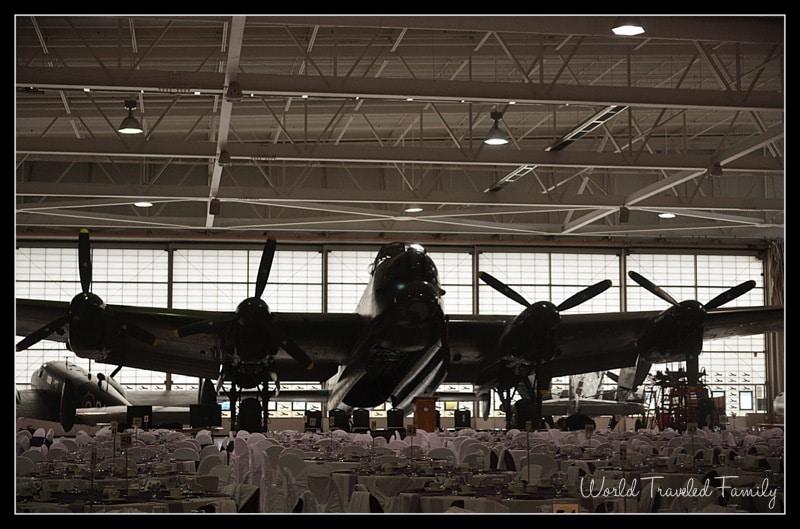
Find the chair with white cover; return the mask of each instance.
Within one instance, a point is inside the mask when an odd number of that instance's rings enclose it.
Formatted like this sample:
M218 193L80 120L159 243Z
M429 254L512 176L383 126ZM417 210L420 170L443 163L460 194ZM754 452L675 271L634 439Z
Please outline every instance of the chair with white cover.
M27 476L34 472L35 467L35 463L30 458L23 456L18 456L16 460L16 476Z
M47 460L52 461L61 461L66 460L67 456L67 451L63 448L56 447L52 447L48 452L47 456Z
M400 458L396 455L393 454L389 455L385 455L379 456L375 458L375 463L379 465L390 464L400 464Z
M554 457L543 454L532 454L529 456L523 456L520 461L520 468L525 468L527 464L533 464L541 466L541 479L548 481L552 474L558 471L559 467L558 463Z
M26 451L30 448L30 436L19 436L18 434L17 439L16 449L17 455L20 455Z
M487 456L479 452L473 452L466 455L463 459L461 463L461 467L471 469L489 470L489 461Z
M437 434L433 433L428 435L427 439L428 441L428 445L429 449L439 448L443 446L442 440Z
M78 446L77 442L73 439L67 438L61 438L60 440L63 445L65 446L68 451L69 452L73 452L77 450Z
M219 480L219 487L221 488L228 485L231 481L232 471L231 467L223 464L224 465L218 465L211 468L207 475L217 476Z
M392 441L388 443L388 448L392 449L393 450L397 453L399 453L403 451L409 445L402 440L392 440Z
M31 448L21 454L22 457L25 457L31 460L35 463L40 462L45 460L45 455L42 451L35 448Z
M539 464L529 463L518 470L516 474L519 480L527 482L530 485L538 485L541 480L542 467Z
M430 458L434 460L447 460L454 464L455 464L457 460L457 456L455 452L449 448L441 447L439 448L435 448L430 450L427 455Z
M176 450L180 448L187 448L199 452L200 448L199 442L193 439L186 439L170 444L169 446L172 450Z
M183 433L179 432L176 432L172 431L174 432L170 432L166 435L166 439L167 443L176 443L185 439L186 439L186 437Z
M277 472L279 456L286 450L284 446L278 445L272 445L274 446L267 447L264 453L266 458L265 464L267 464L273 473L273 476Z
M305 458L305 452L302 450L298 448L291 447L289 448L285 448L285 450L281 453L282 457L284 455L293 454L303 459Z
M540 443L531 447L530 452L536 454L543 454L554 455L556 451L556 448L554 444L546 443Z
M250 471L250 453L246 441L243 437L236 437L234 440L234 451L230 455L230 462L229 464L232 469L232 476L235 483L248 483Z
M320 512L318 503L314 495L309 490L305 490L299 497L291 511L297 513L316 513Z
M172 457L177 461L198 461L200 460L198 452L192 448L184 447L176 449L172 454Z
M401 453L405 456L411 458L420 458L425 454L425 450L421 447L417 445L410 445L401 450Z
M201 462L205 456L212 455L219 455L220 453L219 449L213 444L204 446L200 452L200 458Z
M200 463L197 469L197 475L208 475L213 467L220 465L224 465L222 458L218 453L207 455L201 459Z
M278 462L278 468L282 478L283 491L286 499L286 512L291 512L298 500L305 490L308 490L307 483L307 472L306 463L297 455L290 453L281 455Z
M374 438L374 446L377 447L385 447L389 444L385 437L381 436L378 436Z
M246 439L248 445L252 445L264 439L266 439L266 436L262 433L258 432L254 432L249 435Z
M674 437L672 437L667 444L667 447L671 448L684 446L685 442L685 441L682 437L678 436Z
M220 488L219 483L220 481L218 476L206 474L196 476L195 481L194 479L195 486L204 492L212 493L216 493Z
M487 462L488 462L489 453L492 452L490 448L478 442L468 443L462 444L458 459L462 463L464 462L467 456L477 453L486 458Z
M315 442L315 446L322 451L328 450L332 447L334 443L333 439L329 438L324 438Z

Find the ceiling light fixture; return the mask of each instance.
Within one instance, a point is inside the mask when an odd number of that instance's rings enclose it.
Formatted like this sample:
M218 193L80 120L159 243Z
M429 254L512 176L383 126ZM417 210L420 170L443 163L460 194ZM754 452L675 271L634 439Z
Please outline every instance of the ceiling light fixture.
M612 30L615 35L622 36L636 36L645 33L645 30L638 17L624 16L618 18Z
M489 132L483 142L488 145L504 145L510 142L507 136L500 128L499 122L502 118L503 114L494 110L491 114L491 118L495 121Z
M515 105L516 103L516 101L509 101L508 104L511 105Z
M201 95L201 92L199 91L194 91L194 95Z
M128 115L122 122L117 131L122 134L140 134L144 132L139 121L133 115L133 111L137 108L137 104L136 100L125 100L125 107L128 111Z
M309 96L304 94L304 95L301 96L301 98L306 99L308 99Z
M408 102L414 101L414 99L410 97L409 97L404 100Z
M418 213L423 211L423 208L415 205L414 206L410 206L403 211L406 213Z
M675 213L663 212L658 214L659 218L666 219L672 219L676 217Z
M134 202L134 206L142 208L148 208L153 206L153 203L152 203L148 201L136 201L138 202Z
M91 91L90 88L83 88L83 91L88 93L89 92Z

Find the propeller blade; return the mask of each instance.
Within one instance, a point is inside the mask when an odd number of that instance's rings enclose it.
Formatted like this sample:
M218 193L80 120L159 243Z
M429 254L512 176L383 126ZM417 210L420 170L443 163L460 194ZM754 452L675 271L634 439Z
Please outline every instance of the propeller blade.
M152 334L144 329L134 324L125 322L121 326L124 331L131 337L149 345L154 345L157 341L156 337Z
M530 307L530 304L524 297L496 278L485 272L479 272L479 278L500 293L526 307Z
M752 280L742 283L723 292L705 304L704 306L706 310L713 310L723 305L744 294L755 287L756 283Z
M604 280L599 282L584 289L570 297L557 306L557 311L564 311L581 304L595 297L611 287L612 283L610 280Z
M287 337L281 343L281 347L296 361L302 365L308 370L312 369L314 366L314 362L296 343Z
M678 306L680 304L665 291L639 274L633 271L629 271L628 275L637 283L648 291L666 301L674 306Z
M606 371L605 373L605 377L606 376L614 382L618 382L618 375L610 371Z
M88 229L82 228L79 234L78 250L79 264L79 273L82 291L85 294L89 293L92 279L92 271L91 248Z
M227 318L215 320L206 320L188 324L179 328L174 331L178 337L184 337L196 334L205 333L213 333L218 331L223 326L237 319L235 314Z
M261 298L269 277L274 257L276 246L276 240L271 238L266 241L262 254L262 256L257 276L255 295L256 298Z
M16 351L21 351L26 349L46 338L66 324L69 320L69 314L62 317L49 323L27 336L16 345Z

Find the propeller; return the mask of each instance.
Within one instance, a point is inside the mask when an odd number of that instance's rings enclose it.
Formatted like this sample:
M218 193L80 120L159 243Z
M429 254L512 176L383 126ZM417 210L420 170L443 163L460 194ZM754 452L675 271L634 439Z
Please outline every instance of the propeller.
M479 272L479 278L500 293L526 307L525 312L531 311L528 319L523 321L522 325L528 325L532 322L540 322L546 327L546 334L559 322L560 311L569 310L597 296L612 286L611 280L604 280L585 288L565 300L557 306L550 303L543 303L531 304L520 294L498 279L485 272ZM533 394L537 391L531 388L529 376L531 371L535 374L538 386L541 380L539 369L543 357L530 358L523 355L507 354L485 366L477 381L480 385L487 384L495 377L502 378L501 369L514 371L513 379L522 381ZM549 358L555 354L555 350L550 351L546 350L554 347L551 338L546 335L541 338L544 356ZM506 327L509 335L514 332L513 327ZM519 319L509 325L520 325ZM539 328L535 333L540 332L545 329Z
M509 298L526 307L530 307L531 305L525 298L510 287L501 281L486 272L479 272L479 278L500 293Z
M105 307L99 297L91 293L90 289L92 281L92 270L91 247L89 232L85 227L79 231L78 248L79 273L82 292L72 300L67 314L43 326L27 336L16 345L16 350L21 351L30 347L54 333L61 330L71 319L74 313L83 309L86 304ZM122 321L118 327L132 338L153 346L157 341L154 335L133 323Z
M268 239L265 244L257 276L255 295L256 298L261 298L269 277L273 261L276 248L276 243L275 239Z
M706 311L715 309L739 297L755 287L755 281L749 280L728 289L704 304L703 307ZM650 281L634 271L629 271L629 277L641 286L650 292L671 304L675 307L680 305L676 300L665 291Z
M681 303L676 302L668 293L653 283L634 271L629 271L629 277L645 289L677 308L678 318L689 317L693 325L702 330L703 321L708 311L715 309L739 297L755 287L755 281L746 281L726 290L703 305L697 300L688 300ZM699 354L702 347L702 333L698 339L696 351L686 350L687 379L691 385L697 384L699 379ZM641 356L637 360L636 380L645 379L644 373L649 370L650 362L646 362Z
M68 314L49 323L30 334L22 340L16 345L16 351L18 352L27 349L57 331L69 321L69 314Z
M266 311L263 318L259 313L257 318L248 318L242 313L247 310L254 310L263 308L267 310L261 299L269 278L274 259L276 248L276 240L269 238L264 246L256 278L254 297L247 300L258 300L247 308L243 302L237 309L236 313L213 320L207 320L190 323L175 330L175 334L180 337L203 333L211 333L224 334L233 324L241 319L248 322L242 324L257 326L266 331L269 336L274 339L285 352L297 362L309 369L314 368L314 362L303 349L274 324ZM224 376L221 372L219 386Z
M86 295L90 293L90 289L92 277L92 270L91 247L88 229L82 228L79 233L78 248L79 270L80 281L82 289L82 293Z
M609 280L604 280L588 287L575 294L564 301L554 309L558 312L571 309L597 296L609 288L613 283ZM526 307L533 306L523 296L501 281L485 272L479 272L479 278L500 293Z

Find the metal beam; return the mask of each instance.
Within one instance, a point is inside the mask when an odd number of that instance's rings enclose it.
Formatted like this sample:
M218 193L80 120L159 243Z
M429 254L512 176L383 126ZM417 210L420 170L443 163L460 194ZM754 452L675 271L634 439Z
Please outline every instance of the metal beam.
M470 221L459 223L414 219L404 222L393 221L379 226L371 224L385 219L365 219L371 222L364 226L346 219L335 219L328 223L318 223L302 228L305 217L298 217L295 221L264 219L254 224L254 218L220 218L214 230L246 231L251 230L329 232L368 233L373 234L377 231L391 233L470 234L539 235L559 235L560 224L513 224ZM103 214L98 215L53 211L28 213L18 216L17 226L138 228L157 230L161 229L208 230L200 218L174 217L159 217L150 219L143 217ZM760 237L782 234L783 224L764 223L759 225L741 224L719 224L697 223L681 225L606 226L583 232L567 234L574 236L629 236L639 234L643 236L654 236L661 234L673 236L684 231L693 236L703 231L727 229L749 229Z
M325 16L301 17L286 16L254 17L254 24L267 26L278 25L309 25L354 27L401 28L436 30L474 31L478 32L495 31L503 33L531 33L551 35L581 35L613 38L611 30L618 18L614 16L485 16ZM784 43L783 18L779 16L766 17L690 16L646 16L640 17L646 30L646 37L653 39L701 40L718 41L766 43Z
M483 149L479 152L458 151L454 149L360 145L317 145L304 151L293 145L267 145L235 143L226 146L232 160L245 160L248 164L255 160L318 161L362 163L417 163L468 166L512 166L531 165L561 167L625 169L640 170L705 170L715 162L706 156L683 154L643 154L636 160L629 160L621 154L571 151L559 152L496 150ZM47 138L17 137L16 152L20 154L95 156L131 158L179 158L212 159L218 154L217 145L210 142L198 142L186 143L174 141L144 142L139 140L125 144L117 140L79 140L63 138ZM783 160L752 156L745 160L727 163L726 170L734 172L760 172L783 173ZM765 137L775 138L774 133L765 133Z
M219 162L219 155L227 146L232 110L232 102L223 96L221 106L217 138L216 153L210 178L210 186L208 198L210 203L211 199L215 198L220 185L222 167ZM239 63L246 17L240 16L233 16L231 20L226 68L224 76L224 88L229 87L231 83L237 80L239 69ZM206 219L206 227L213 226L214 216L208 207Z
M435 191L425 195L407 190L372 190L313 188L305 187L300 189L256 187L221 186L217 196L222 201L236 202L240 201L282 203L360 204L364 205L417 203L423 205L435 205L446 204L456 206L487 207L598 208L617 208L624 203L626 197L622 195L575 195L563 197L555 202L551 196L538 193L527 195L510 193L506 194L487 194L482 192L446 191ZM32 182L17 181L16 196L98 199L132 199L201 201L207 200L209 186L160 185L156 186L76 183L46 184L40 181ZM640 201L639 206L679 211L685 209L716 211L784 211L784 199L763 199L718 197L708 198L698 197L687 203L675 196L654 196Z
M782 111L784 107L783 96L777 92L753 92L749 94L730 91L640 87L596 86L558 84L546 93L532 93L530 84L502 82L418 80L414 79L352 78L241 73L238 77L244 91L261 96L303 96L350 98L404 99L410 97L421 100L459 102L463 100L503 104L513 99L519 103L549 104L622 105L641 107L672 108L697 108ZM97 69L87 68L31 68L19 67L17 71L16 86L58 89L85 89L116 91L174 92L185 93L192 91L213 94L223 94L224 75L216 72L193 72Z
M629 207L685 182L689 181L705 173L708 169L696 171L683 171L667 178L656 182L628 195L623 203L618 205ZM746 155L754 150L783 136L783 126L770 129L766 132L743 142L736 146L715 156L714 163L726 164ZM605 209L589 213L564 225L563 233L569 233L609 215L617 209Z

